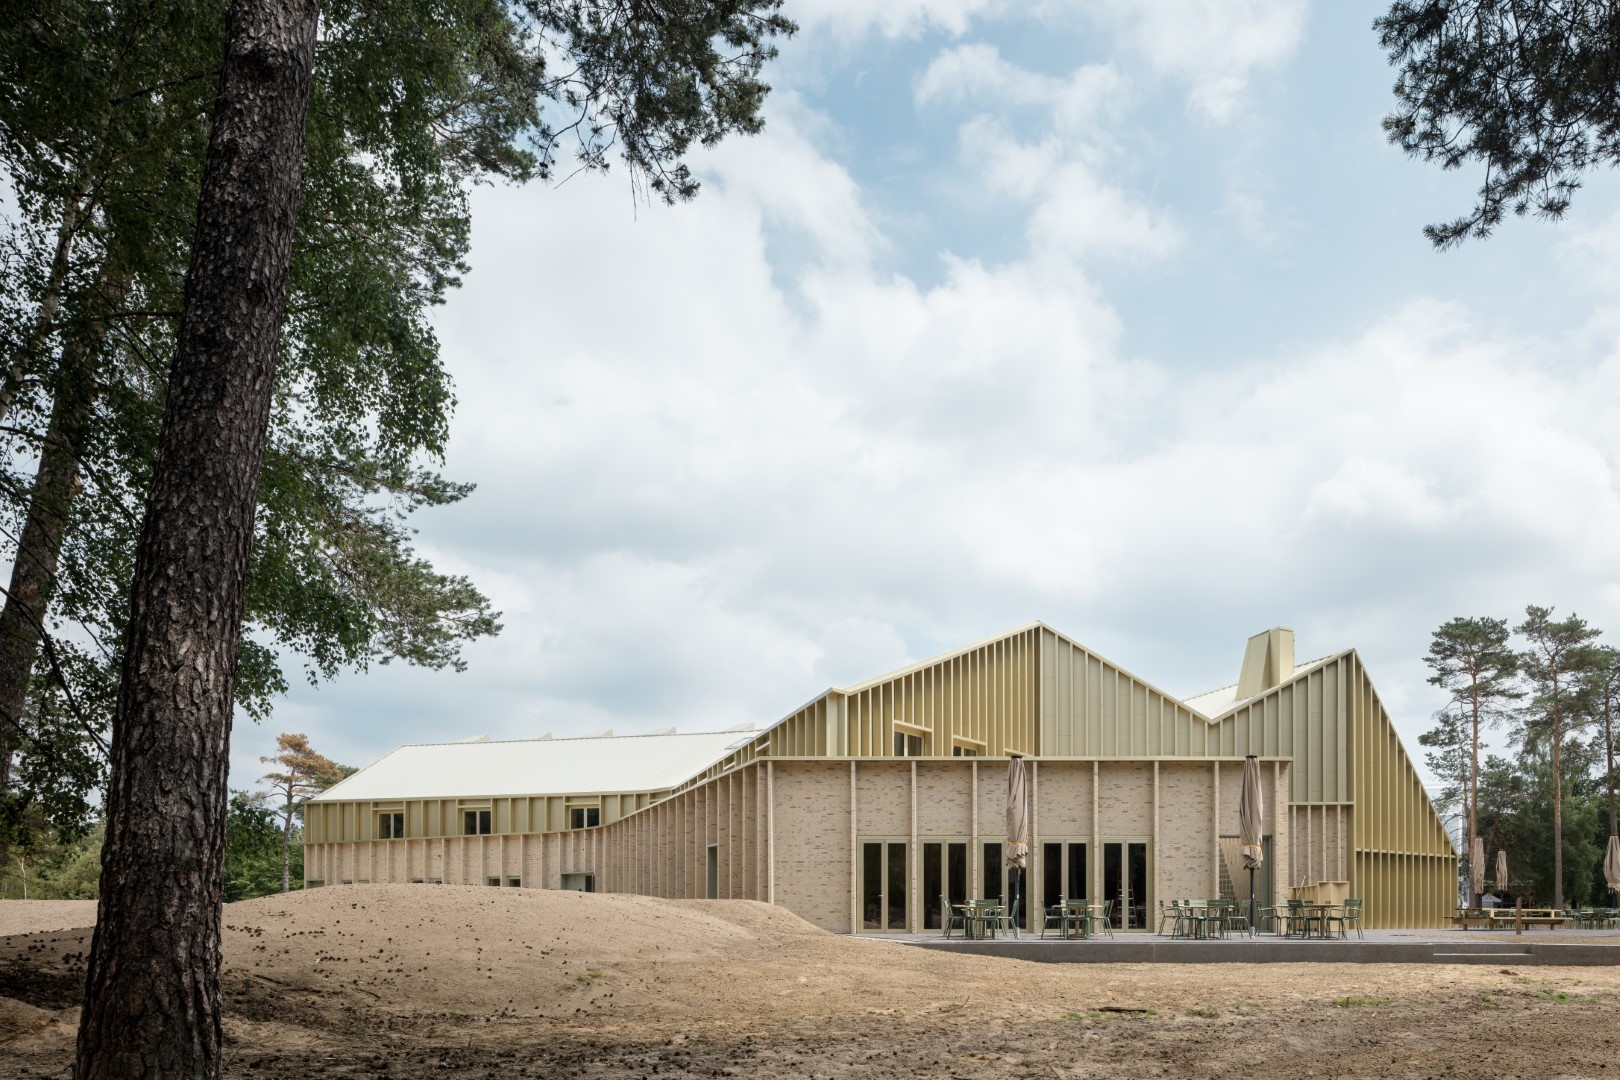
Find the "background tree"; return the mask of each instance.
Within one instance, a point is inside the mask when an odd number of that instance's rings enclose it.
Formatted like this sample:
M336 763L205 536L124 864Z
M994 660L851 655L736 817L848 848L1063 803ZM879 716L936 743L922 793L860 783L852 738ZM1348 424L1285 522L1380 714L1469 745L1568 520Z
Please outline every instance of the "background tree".
M1425 661L1433 673L1428 681L1447 690L1465 723L1464 745L1456 748L1451 737L1457 733L1447 728L1456 718L1447 713L1436 733L1443 733L1442 742L1419 741L1425 745L1451 745L1453 754L1466 760L1440 760L1453 776L1462 781L1458 792L1466 812L1466 858L1471 858L1478 831L1478 778L1482 728L1500 722L1502 705L1524 696L1514 682L1519 659L1509 644L1510 631L1505 619L1455 617L1434 631ZM1470 906L1477 906L1479 899L1470 886ZM1430 766L1435 768L1435 756L1430 756ZM1472 867L1467 879L1473 881ZM1436 775L1449 778L1436 769Z
M25 213L12 220L3 251L21 272L0 277L7 364L1 368L0 538L16 553L0 619L0 835L25 841L33 807L51 806L50 825L70 831L86 823L102 771L119 666L137 526L149 481L194 217L223 32L216 3L168 0L156 14L148 2L49 0L0 23L0 161ZM461 643L499 629L485 599L465 579L439 574L412 551L406 520L415 509L460 500L471 488L445 482L417 459L441 458L453 395L424 313L460 275L467 237L466 182L481 177L530 178L538 158L514 139L536 116L543 64L484 3L456 6L453 18L397 3L392 20L368 20L350 4L330 7L323 63L314 78L301 215L295 231L275 396L245 601L237 702L258 719L287 683L280 657L301 657L311 679L398 658L432 667L458 666ZM13 464L40 460L31 478Z
M1599 646L1594 651L1588 676L1592 696L1602 719L1602 741L1600 750L1608 807L1608 835L1620 835L1620 814L1617 814L1614 727L1614 714L1620 698L1620 651L1610 646Z
M1562 620L1552 619L1552 608L1527 606L1525 619L1515 630L1527 640L1528 648L1521 654L1523 669L1532 686L1534 695L1525 716L1525 744L1528 750L1545 745L1548 754L1546 778L1550 788L1552 812L1553 906L1562 910L1564 903L1564 841L1563 816L1565 783L1564 756L1566 737L1592 719L1583 710L1583 679L1596 658L1591 644L1601 633L1573 614Z
M1620 161L1620 10L1606 0L1397 0L1373 26L1399 75L1395 86L1396 108L1383 121L1389 139L1411 155L1452 170L1473 163L1485 174L1475 207L1449 223L1427 226L1424 232L1436 246L1446 247L1467 238L1488 236L1508 210L1553 219L1563 216L1585 173Z
M1575 776L1564 791L1562 859L1555 857L1560 848L1555 839L1550 758L1546 748L1526 747L1511 757L1488 755L1480 774L1480 817L1482 834L1489 850L1506 849L1513 881L1507 887L1532 905L1551 903L1561 880L1566 897L1576 903L1603 903L1600 865L1603 852L1601 803L1587 775Z
M277 823L274 810L265 805L262 796L242 791L232 791L226 824L222 898L226 903L267 895L278 891L283 875L283 857L288 848L282 826ZM302 884L302 850L296 852L297 880Z
M279 765L280 769L262 776L260 780L271 785L266 797L279 800L283 834L281 892L290 892L290 875L294 825L302 813L303 804L310 798L343 779L344 771L340 765L315 751L304 734L283 733L277 736L277 753L260 759L261 763Z
M227 17L224 51L160 433L135 557L112 747L101 901L81 1018L77 1075L82 1079L134 1072L213 1077L219 1072L219 903L226 809L225 774L231 708L238 672L250 542L276 382L276 360L300 189L318 13L314 0L233 0ZM669 201L692 197L698 187L681 157L692 144L759 130L765 86L758 76L775 36L793 30L772 0L669 0L658 5L530 1L517 9L516 41L538 40L537 55L566 57L565 72L542 95L571 115L584 167L602 167L616 145L637 181ZM360 32L373 25L420 33L387 4L371 11L358 4ZM386 107L397 73L383 68L372 82ZM553 132L536 124L543 160L550 160ZM489 6L475 14L500 22L508 9Z

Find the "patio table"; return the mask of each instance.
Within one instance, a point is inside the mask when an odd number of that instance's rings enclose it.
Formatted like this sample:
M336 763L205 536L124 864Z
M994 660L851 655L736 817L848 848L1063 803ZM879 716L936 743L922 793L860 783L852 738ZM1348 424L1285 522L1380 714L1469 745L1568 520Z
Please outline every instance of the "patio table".
M970 902L962 905L953 905L963 916L964 937L972 939L994 938L996 930L1002 925L1006 918L1004 908L997 904L988 904L980 902Z

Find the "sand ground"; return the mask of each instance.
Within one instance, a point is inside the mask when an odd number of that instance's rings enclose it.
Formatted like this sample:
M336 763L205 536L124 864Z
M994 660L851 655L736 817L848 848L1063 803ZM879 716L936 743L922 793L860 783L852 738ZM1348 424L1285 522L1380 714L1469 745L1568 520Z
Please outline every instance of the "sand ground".
M225 911L227 1075L377 1077L872 1077L1448 1077L1484 1073L1545 1079L1610 1076L1620 1069L1620 968L1357 965L1056 965L930 952L902 944L825 934L778 908L750 902L673 901L513 889L373 885L326 889L229 905ZM0 938L0 1076L67 1076L89 931L40 926L39 932ZM39 910L0 914L0 928L28 928L27 918L64 919Z

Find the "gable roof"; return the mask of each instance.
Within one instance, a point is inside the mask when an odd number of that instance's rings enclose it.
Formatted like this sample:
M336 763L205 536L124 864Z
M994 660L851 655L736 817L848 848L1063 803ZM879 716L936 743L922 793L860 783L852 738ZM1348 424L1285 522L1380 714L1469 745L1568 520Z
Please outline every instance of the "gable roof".
M556 795L662 791L673 788L758 736L756 731L734 731L418 744L404 745L317 796L311 802L391 800L452 797L471 798L544 794Z
M1241 699L1236 698L1237 683L1180 699L1184 704L1211 720L1215 720L1229 712L1236 710L1249 702L1272 692L1278 687L1269 687L1257 694ZM1292 674L1277 685L1286 685L1325 663L1345 654L1351 650L1343 650L1297 664Z

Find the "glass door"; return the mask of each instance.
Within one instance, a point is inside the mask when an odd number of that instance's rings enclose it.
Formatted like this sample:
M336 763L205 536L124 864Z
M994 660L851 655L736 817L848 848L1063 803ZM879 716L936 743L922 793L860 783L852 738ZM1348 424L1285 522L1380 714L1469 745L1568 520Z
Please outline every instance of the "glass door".
M967 901L967 842L931 841L923 843L923 897L923 929L943 929L943 912L949 905L960 905Z
M1004 848L1002 842L984 842L983 847L983 886L982 899L1008 902L1010 898L1009 879L1009 868L1004 865L1003 852ZM1017 926L1024 929L1028 928L1027 912L1029 905L1028 888L1030 877L1026 866L1012 913Z
M860 893L863 931L907 931L907 841L866 841L862 845Z
M1042 842L1042 890L1043 902L1046 907L1054 907L1062 900L1084 900L1089 894L1089 879L1087 873L1087 844L1080 842L1059 840Z
M1110 920L1116 929L1134 930L1148 928L1148 884L1150 873L1148 843L1144 841L1119 841L1103 843L1103 899L1114 901Z

